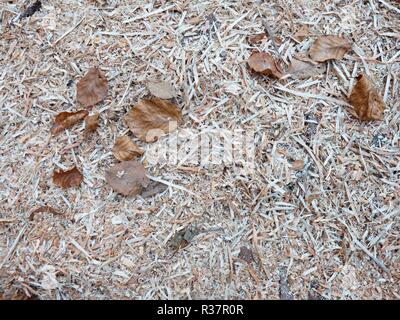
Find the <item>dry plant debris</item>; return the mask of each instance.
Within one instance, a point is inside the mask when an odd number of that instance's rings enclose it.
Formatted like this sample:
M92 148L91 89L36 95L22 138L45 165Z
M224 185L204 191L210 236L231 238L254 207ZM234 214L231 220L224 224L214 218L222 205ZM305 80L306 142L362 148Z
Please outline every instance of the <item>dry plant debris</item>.
M66 171L59 170L61 171L55 171L53 174L53 183L57 186L63 188L79 187L81 183L83 180L83 176L79 170L75 167L71 169Z
M140 157L144 152L141 148L134 143L128 136L121 136L116 139L112 152L115 158L121 161L126 161L131 160L136 157Z
M254 52L249 58L247 62L250 68L257 73L275 78L280 78L284 75L283 74L274 58L268 53L264 52Z
M62 112L58 114L55 118L54 123L51 128L50 131L52 135L56 135L60 133L66 129L76 124L89 115L87 110L80 110L76 112Z
M178 125L182 122L182 114L180 109L174 104L168 101L157 98L147 99L142 100L125 116L125 120L131 132L138 138L146 142L155 142L159 137L176 129Z
M77 101L85 107L93 106L106 98L108 91L108 81L104 74L96 67L92 67L86 74L77 84Z
M247 38L247 40L249 43L250 44L256 44L267 38L267 35L264 31L263 33L255 34L257 35L252 35Z
M156 181L150 181L149 185L143 189L143 190L140 194L141 197L144 198L149 198L155 196L155 195L163 192L168 189L168 186L166 184Z
M28 6L26 10L21 14L21 18L31 17L34 14L42 8L42 4L40 0L36 1L32 4Z
M141 163L135 160L128 161L123 161L113 166L108 170L106 171L105 178L107 182L113 189L113 190L126 196L134 196L142 192L149 184L149 180L146 175L147 171Z
M31 212L28 218L29 220L33 220L34 217L36 213L44 212L48 212L57 215L61 215L61 213L55 209L50 206L46 206L48 205L44 206L40 206L40 207L36 209Z
M312 44L309 50L309 54L312 60L319 62L323 62L329 60L339 60L343 58L344 54L351 50L352 46L348 41L348 40L342 37L338 36L330 35L322 36L318 37L316 41Z
M400 23L399 9L388 1L313 1L265 2L260 6L241 1L190 1L188 5L172 1L135 2L130 0L86 1L42 1L43 7L28 19L18 19L18 13L36 0L2 1L0 13L0 116L2 128L0 138L0 298L18 298L21 293L43 299L245 299L307 298L314 279L321 285L311 289L325 299L400 299L399 278L399 196L400 131L398 27ZM147 157L152 147L165 146L166 136L152 144L144 144L143 162L151 180L145 187L132 183L139 192L136 197L119 196L104 180L104 173L117 162L110 151L116 137L127 134L128 127L123 118L137 102L148 97L148 79L167 79L179 93L173 100L186 119L180 126L183 130L240 129L254 134L254 172L234 163L204 167L183 162L154 165ZM82 103L102 115L102 126L96 130L96 139L84 141L80 130L70 130L55 139L50 139L48 121L64 110L80 110L73 79L93 66L100 66L107 73L110 89L102 104ZM357 74L374 75L385 105L384 121L363 123L346 115L351 90L357 83ZM266 82L245 67L252 50L273 54L280 67L292 63L293 75ZM303 58L314 40L321 34L341 35L351 40L353 49L342 56L343 47L335 50L334 60L321 62ZM62 190L46 180L61 163L72 163L85 171L85 184L74 190ZM74 218L67 221L54 214L39 214L27 222L24 214L44 204ZM223 227L224 233L205 234L196 243L185 227L194 224L209 228ZM256 262L235 264L240 248L251 243ZM172 256L162 241L183 227L183 231L173 237L175 250L187 246ZM299 171L293 168L295 158L304 160L305 166ZM286 266L284 279L280 279L280 266ZM294 58L308 64L296 67ZM313 33L300 32L306 24ZM178 149L186 144L178 142Z
M326 65L324 64L317 63L312 60L306 56L298 56L293 58L288 68L288 73L290 73L293 78L300 79L304 79L322 74L326 71Z
M380 94L373 84L369 77L364 74L360 74L356 79L357 81L355 85L352 90L350 97L350 102L353 106L360 120L364 121L379 120L383 120L384 114L385 105Z
M242 259L248 263L252 263L254 260L254 256L252 250L251 250L244 246L243 245L240 249L240 251L238 257Z
M92 134L96 131L99 125L99 119L100 115L99 113L95 113L94 115L87 116L85 119L85 129L84 133L85 137L87 137Z
M165 99L170 99L175 98L177 94L175 89L169 82L165 81L157 81L155 82L152 81L148 82L147 87L151 93L153 95L158 98Z

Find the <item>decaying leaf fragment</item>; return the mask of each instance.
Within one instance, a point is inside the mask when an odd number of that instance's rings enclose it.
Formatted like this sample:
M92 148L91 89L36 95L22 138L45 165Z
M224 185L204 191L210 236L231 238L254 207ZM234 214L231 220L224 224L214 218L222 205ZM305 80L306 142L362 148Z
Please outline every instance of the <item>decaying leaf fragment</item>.
M310 35L310 33L308 25L303 25L293 36L298 42L305 40L303 39Z
M361 121L379 120L383 120L384 114L385 105L383 100L381 96L368 77L364 74L360 74L357 78L357 82L353 88L350 97L350 102L358 116Z
M322 62L333 59L338 60L342 59L345 53L347 53L352 47L351 43L346 39L342 37L333 35L322 36L318 37L316 41L312 45L309 50L309 54L312 60L318 62Z
M147 187L141 192L140 196L144 198L148 198L153 196L164 191L168 188L168 185L165 184L157 181L151 181Z
M84 136L86 137L96 131L99 124L99 120L100 114L98 113L93 114L95 115L87 116L85 119L85 127Z
M108 170L105 174L105 178L107 182L113 189L113 190L126 196L133 196L141 193L143 189L147 187L149 183L149 179L146 175L146 170L143 165L139 162L135 160L131 160L129 161L123 161L115 165Z
M247 39L247 40L249 43L250 44L255 44L259 42L260 42L266 38L267 38L267 34L264 32L262 33L261 33L249 36Z
M116 139L112 152L115 158L121 161L125 161L132 160L133 158L141 156L144 152L141 148L134 143L128 136L121 136Z
M55 171L53 174L53 183L58 186L62 188L79 187L83 179L83 176L79 170L75 167L71 169L66 171L59 170L61 171Z
M88 115L88 111L86 110L79 110L81 111L73 112L62 112L57 115L54 121L54 123L50 130L51 134L55 135L59 133L72 126L80 121Z
M108 90L108 81L103 73L96 67L92 67L87 73L77 84L77 101L85 107L92 106L100 102L107 96Z
M320 64L313 61L309 58L304 56L299 56L293 58L288 68L288 73L292 74L292 78L303 79L311 77L316 76L323 73L326 69L326 65L324 64Z
M256 72L265 75L269 76L280 79L283 75L283 74L278 65L274 59L269 53L263 52L254 52L249 58L247 62L250 68Z
M174 97L176 97L176 93L175 89L169 82L165 81L159 81L155 82L149 82L147 83L147 87L153 96L163 99L170 99Z
M181 110L174 104L168 101L157 98L152 99L146 99L142 100L126 115L124 119L130 130L134 135L143 141L148 142L155 142L159 137L176 129L178 125L182 122L182 117Z

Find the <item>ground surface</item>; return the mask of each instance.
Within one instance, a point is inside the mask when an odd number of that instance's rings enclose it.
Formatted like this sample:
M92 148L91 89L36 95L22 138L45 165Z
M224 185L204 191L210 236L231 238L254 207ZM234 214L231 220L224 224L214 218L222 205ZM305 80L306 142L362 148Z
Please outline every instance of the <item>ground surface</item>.
M107 1L43 1L44 8L31 17L9 24L28 2L22 0L1 2L0 76L0 293L6 297L31 294L46 299L142 299L179 298L276 299L290 295L297 299L317 298L338 299L398 299L400 275L400 161L399 38L400 12L395 1L279 1L275 3L256 1ZM254 131L256 144L254 173L244 173L235 165L201 167L185 165L146 165L151 175L173 183L165 193L147 199L130 199L114 193L104 180L104 171L116 162L111 153L115 138L128 130L122 118L140 98L149 95L144 82L153 78L170 80L180 94L176 101L185 114L183 128L242 128ZM315 38L311 36L298 43L292 37L306 23L313 34L342 34L354 42L355 48L320 76L299 80L289 78L279 81L251 75L245 63L253 49L275 53L270 38L251 46L247 37L264 31L259 13L263 14L277 37L277 45L285 66L296 53L306 50ZM55 115L61 111L78 109L75 100L76 81L93 65L99 65L110 81L109 97L93 109L101 112L100 127L91 139L83 140L83 123L50 140L49 129ZM361 123L352 117L347 106L324 98L329 97L345 101L359 71L372 75L387 103L383 122ZM193 224L205 228L220 228L224 230L200 234L185 248L174 254L166 244L176 231ZM74 166L81 169L85 177L80 189L60 190L50 180L54 169ZM43 204L55 208L63 214L39 213L29 220L30 212ZM293 160L305 160L305 169L297 172L290 167ZM239 253L243 246L253 251L248 264Z

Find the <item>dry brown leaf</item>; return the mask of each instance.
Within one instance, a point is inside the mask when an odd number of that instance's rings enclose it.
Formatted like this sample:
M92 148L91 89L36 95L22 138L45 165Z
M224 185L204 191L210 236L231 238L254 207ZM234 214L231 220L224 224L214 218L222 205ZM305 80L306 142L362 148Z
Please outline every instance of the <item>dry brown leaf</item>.
M254 52L249 58L247 62L251 69L258 73L265 75L274 77L279 79L283 76L282 72L276 62L270 54L265 52Z
M86 137L96 131L99 124L99 118L100 114L98 113L93 114L95 115L87 116L85 119L85 127L84 136Z
M79 110L81 111L73 112L62 112L57 115L54 121L54 123L50 130L51 134L55 135L61 132L77 123L88 115L88 111L86 110Z
M175 89L169 82L163 81L160 81L156 82L149 82L147 83L147 87L153 96L163 99L170 99L174 97L176 97L176 93Z
M113 190L126 196L133 196L141 193L143 189L147 187L149 183L149 179L146 175L146 170L143 165L139 162L135 160L131 160L129 161L123 161L110 168L107 172L106 170L105 178L107 182L113 189Z
M384 114L385 104L381 96L378 91L374 86L369 78L366 75L362 74L356 78L357 82L353 88L350 97L350 102L358 116L360 120L364 121L377 120L383 120Z
M247 39L248 43L251 44L255 44L260 42L266 38L267 38L267 34L265 33L260 33L258 34L249 36Z
M107 96L108 90L108 81L103 73L96 67L92 67L87 73L77 84L77 101L85 107L92 106L100 102Z
M162 135L170 132L176 129L178 125L182 122L182 116L181 111L174 103L156 98L154 99L146 99L142 100L135 106L132 109L125 117L125 121L133 134L144 142L154 142Z
M329 35L327 36L322 36L318 37L316 41L312 45L309 50L309 54L312 60L318 62L322 62L333 59L339 60L339 59L343 58L344 54L348 52L352 47L348 40L339 36Z
M168 185L165 184L160 182L155 181L151 181L147 187L142 191L140 195L144 198L148 198L153 196L164 191L168 188Z
M115 158L121 161L125 161L132 160L133 158L141 156L144 152L141 148L134 143L128 136L121 136L116 139L112 152Z
M307 25L303 25L293 36L296 40L300 42L304 40L304 38L305 38L310 35L309 26Z
M60 170L53 173L53 183L58 186L62 188L79 187L83 179L83 175L80 172L76 167L72 168L72 169L65 171Z
M326 65L324 64L319 64L306 57L294 57L291 62L288 69L288 73L292 74L292 78L303 79L311 77L316 76L323 73L326 69Z

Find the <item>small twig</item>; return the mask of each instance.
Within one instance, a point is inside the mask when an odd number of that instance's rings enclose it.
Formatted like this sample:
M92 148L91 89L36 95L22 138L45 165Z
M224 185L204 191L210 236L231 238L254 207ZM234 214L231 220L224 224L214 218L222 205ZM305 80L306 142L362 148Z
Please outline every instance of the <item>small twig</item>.
M53 45L54 46L60 41L63 39L79 26L85 18L85 16L83 16L75 26L70 29L54 42Z

